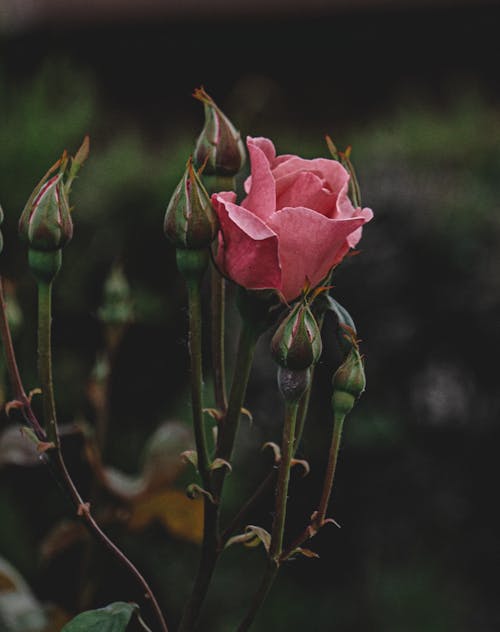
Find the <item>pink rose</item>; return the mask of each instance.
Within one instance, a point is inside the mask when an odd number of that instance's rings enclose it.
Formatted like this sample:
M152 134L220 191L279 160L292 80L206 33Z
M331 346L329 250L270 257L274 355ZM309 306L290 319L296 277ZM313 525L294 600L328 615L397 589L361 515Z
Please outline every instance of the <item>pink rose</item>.
M351 248L355 247L361 237L363 224L371 219L374 213L368 208L355 208L348 197L349 174L341 164L334 160L320 158L309 160L292 155L276 156L275 147L269 139L248 137L247 142L251 163L251 175L245 182L246 198L238 206L235 192L221 192L212 196L212 202L220 222L219 245L217 261L222 272L243 287L250 289L277 289L288 302L297 297L308 281L312 287L319 284L333 266L339 263Z

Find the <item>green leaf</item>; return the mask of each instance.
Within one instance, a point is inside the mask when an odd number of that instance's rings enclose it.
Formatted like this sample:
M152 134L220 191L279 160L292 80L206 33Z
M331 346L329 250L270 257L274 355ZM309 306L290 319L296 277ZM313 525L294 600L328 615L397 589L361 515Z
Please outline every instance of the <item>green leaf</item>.
M78 615L63 627L61 632L125 632L133 614L138 612L138 604L121 602L116 602L100 609L87 611Z

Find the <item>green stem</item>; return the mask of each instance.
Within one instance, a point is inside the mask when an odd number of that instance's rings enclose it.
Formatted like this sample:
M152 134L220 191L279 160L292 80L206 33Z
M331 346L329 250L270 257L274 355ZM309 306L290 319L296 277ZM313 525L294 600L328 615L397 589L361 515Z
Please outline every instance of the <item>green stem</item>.
M136 579L149 600L154 611L162 632L168 632L167 625L154 595L146 581L134 565L113 542L109 539L96 522L90 511L90 506L83 501L68 471L61 451L61 447L57 424L52 374L51 343L51 296L52 286L51 282L38 281L38 361L39 377L42 386L43 406L44 416L49 440L55 444L55 452L50 454L65 487L69 492L79 515L84 521L93 534L120 562Z
M47 432L48 440L54 444L59 451L60 448L60 441L57 424L56 411L53 385L52 370L51 341L51 323L52 283L40 281L38 283L38 370L42 391L42 401L45 426Z
M202 388L203 379L202 372L202 325L201 302L201 282L190 278L187 282L189 313L189 345L191 369L191 386L192 416L198 459L198 469L205 489L211 492L210 459L203 415Z
M293 452L298 405L297 401L290 402L286 400L285 407L285 417L281 450L281 458L278 471L278 477L276 491L275 513L273 522L272 533L269 555L278 565L282 551L288 492L292 456Z
M281 561L284 561L290 557L294 551L315 535L324 524L333 487L338 458L345 415L335 415L334 424L323 486L321 496L317 510L313 513L311 522L301 534L295 539L281 556Z
M276 490L275 510L269 552L269 561L261 583L243 620L237 629L237 632L246 632L253 623L258 612L265 600L278 574L283 545L284 530L286 519L286 513L291 464L294 449L296 421L299 403L296 399L292 401L285 400L285 416L282 441L281 453Z
M219 527L220 498L227 468L219 468L212 473L212 492L215 497L216 505L212 504L209 499L205 499L204 537L200 562L191 595L185 608L178 632L192 632L196 626L220 552L218 533ZM226 415L220 423L219 432L219 444L217 450L217 456L230 462L240 416L252 363L254 350L258 335L252 327L244 322L240 338L235 370Z
M211 267L211 318L212 362L213 369L215 405L220 412L224 416L227 406L226 382L225 369L225 340L224 336L225 322L225 280L220 274L214 264Z
M255 327L247 321L243 320L238 347L236 362L226 414L220 422L218 434L217 457L230 462L238 429L241 412L244 402L248 382L253 361L254 353L259 334ZM226 468L220 468L214 472L214 491L218 499L221 495L225 478L227 472Z

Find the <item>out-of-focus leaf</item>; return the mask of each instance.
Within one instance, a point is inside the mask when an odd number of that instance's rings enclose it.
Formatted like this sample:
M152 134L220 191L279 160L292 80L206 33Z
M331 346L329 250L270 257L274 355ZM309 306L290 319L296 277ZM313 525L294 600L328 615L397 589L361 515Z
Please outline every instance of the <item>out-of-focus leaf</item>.
M11 465L15 465L27 467L32 467L41 464L40 453L38 452L34 443L21 433L19 426L10 426L3 431L0 435L0 467Z
M5 559L0 558L0 631L5 632L44 632L48 622L41 604L37 601L24 579Z
M149 495L142 498L133 505L131 517L129 523L129 528L139 530L144 528L155 521L159 521L173 537L198 544L202 541L203 531L203 502L200 498L192 500L186 497L184 493L178 490L170 490Z
M138 610L138 606L132 603L116 602L100 609L87 611L79 614L62 628L61 632L125 632L132 617Z
M148 490L152 491L170 485L179 475L186 465L180 457L181 453L191 448L192 444L191 434L187 427L178 422L170 421L159 426L146 445L143 459L144 465L143 474Z

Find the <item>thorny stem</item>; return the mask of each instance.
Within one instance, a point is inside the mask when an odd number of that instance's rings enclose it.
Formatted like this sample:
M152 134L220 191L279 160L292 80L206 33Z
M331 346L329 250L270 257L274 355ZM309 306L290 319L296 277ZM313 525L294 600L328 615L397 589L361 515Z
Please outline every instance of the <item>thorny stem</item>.
M292 457L294 449L295 429L297 417L298 401L286 401L281 453L276 491L275 511L272 530L268 564L261 583L243 620L236 632L246 632L253 623L258 612L269 592L279 571L280 561L282 552L287 503L288 490Z
M330 498L333 487L343 427L345 415L337 415L335 418L324 481L320 500L317 509L312 516L311 522L299 537L298 536L281 556L281 561L284 561L290 557L294 551L312 537L324 526Z
M208 492L212 492L212 485L209 455L203 419L202 399L201 395L202 383L201 330L202 331L200 281L188 280L189 322L189 343L191 363L192 411L198 458L198 468L204 487ZM194 629L197 620L206 595L215 566L218 554L218 509L211 499L204 495L204 527L202 549L197 573L192 590L184 611L178 632L189 632Z
M84 503L68 471L62 454L59 434L57 425L52 373L51 350L51 283L38 282L39 302L38 319L38 363L39 375L42 387L43 405L44 416L49 438L55 444L55 450L48 453L55 464L65 486L69 492L79 515L84 521L92 533L119 561L135 578L144 591L147 598L151 603L162 632L169 632L166 623L157 601L147 582L138 570L119 548L112 542L99 526L91 514L89 504Z
M221 549L218 536L220 504L220 498L227 468L219 468L212 473L212 490L215 500L213 505L207 498L205 505L204 538L199 567L190 598L185 608L178 632L191 632L195 629ZM219 434L219 444L217 448L216 456L229 462L231 457L252 363L254 350L258 335L252 327L244 322L240 337L235 369L226 414L220 423Z

